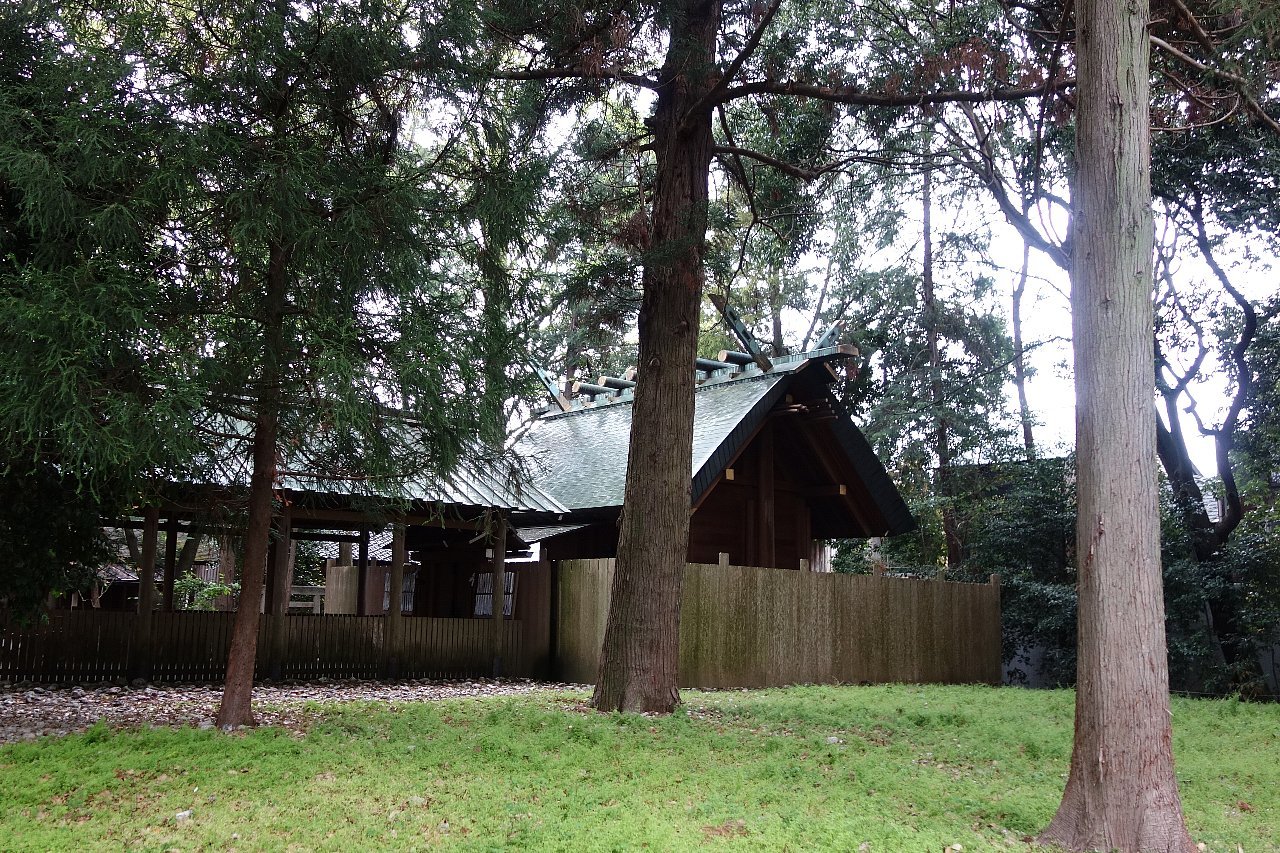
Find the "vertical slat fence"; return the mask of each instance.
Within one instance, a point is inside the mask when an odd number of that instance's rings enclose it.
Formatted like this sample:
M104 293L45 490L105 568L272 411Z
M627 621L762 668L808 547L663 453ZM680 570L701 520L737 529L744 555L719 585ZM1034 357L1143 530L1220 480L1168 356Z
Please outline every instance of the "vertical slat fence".
M999 584L974 584L693 563L686 567L682 598L680 678L682 686L717 688L778 686L799 683L998 683L1001 677ZM558 677L587 684L595 679L614 570L613 560L581 560L560 563L557 644Z
M139 652L138 614L86 610L54 613L46 624L31 626L0 625L0 681L84 683L132 677ZM272 620L285 620L279 673L285 679L346 678L376 678L384 671L388 652L386 617L302 614L262 615L259 630L257 676L267 673ZM157 612L152 613L150 641L150 679L158 682L223 680L235 614L223 612ZM487 677L493 673L493 625L490 619L405 618L401 656L401 678ZM510 676L543 675L544 671L528 672L527 642L531 642L524 622L510 618L503 625L503 649ZM539 664L545 668L548 638L542 637ZM544 615L541 631L548 633Z

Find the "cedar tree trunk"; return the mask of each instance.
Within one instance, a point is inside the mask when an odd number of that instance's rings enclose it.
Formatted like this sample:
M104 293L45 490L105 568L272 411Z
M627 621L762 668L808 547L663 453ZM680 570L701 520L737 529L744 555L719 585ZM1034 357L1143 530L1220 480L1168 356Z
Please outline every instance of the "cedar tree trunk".
M629 458L615 575L593 706L600 710L670 712L678 701L679 618L683 571L688 549L694 396L693 366L699 329L712 133L710 107L688 112L716 83L714 62L721 0L684 0L672 12L671 38L652 121L657 165L652 209L651 240L645 262L639 326L639 378L635 394Z
M1072 308L1077 403L1079 612L1076 723L1070 772L1060 809L1040 840L1073 850L1194 851L1185 826L1173 766L1159 535L1154 410L1152 275L1153 225L1150 210L1147 3L1123 4L1108 0L1081 0L1077 7L1078 118Z
M228 660L224 690L216 722L219 727L255 724L251 702L261 608L272 517L272 499L277 473L277 441L284 312L287 294L289 250L274 244L270 250L266 300L262 321L264 325L264 350L252 449L253 464L248 501L248 516L241 567L241 585Z

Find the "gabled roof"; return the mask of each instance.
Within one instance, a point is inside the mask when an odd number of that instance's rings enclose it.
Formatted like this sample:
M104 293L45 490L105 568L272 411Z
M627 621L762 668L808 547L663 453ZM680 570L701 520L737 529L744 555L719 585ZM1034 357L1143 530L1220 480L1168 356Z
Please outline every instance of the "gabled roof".
M767 415L798 381L812 393L815 383L839 414L831 426L835 437L886 522L886 532L899 533L914 528L914 519L869 444L826 387L833 379L824 364L834 359L849 357L849 348L835 347L778 359L768 373L752 365L735 372L726 370L714 373L696 389L693 442L692 497L695 505L750 440ZM611 510L622 506L633 409L632 399L624 393L614 402L545 415L536 420L515 447L528 464L534 487L570 510L569 516L586 518L594 511Z
M534 484L520 477L518 472L503 472L497 464L485 464L464 460L446 477L430 478L418 475L399 485L398 494L380 495L420 502L527 512L560 513L568 509ZM282 486L294 491L330 496L361 496L360 492L350 489L349 483L342 480L292 473L282 478Z
M571 510L621 506L623 498L633 406L631 400L540 417L516 446L517 452L527 460L535 486ZM764 400L774 398L771 394L785 373L761 375L736 381L704 384L695 395L693 454L695 472L707 465L752 410Z

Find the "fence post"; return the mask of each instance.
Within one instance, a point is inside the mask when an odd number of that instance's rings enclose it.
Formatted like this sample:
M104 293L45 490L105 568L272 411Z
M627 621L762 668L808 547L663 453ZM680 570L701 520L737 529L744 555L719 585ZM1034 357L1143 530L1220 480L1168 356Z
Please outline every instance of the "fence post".
M505 555L507 532L507 517L503 514L498 512L492 551L491 611L493 631L493 674L495 678L503 675L503 642L505 590Z
M988 674L987 682L994 685L1002 684L1003 676L1002 658L1001 651L1003 640L1003 632L1001 590L1001 578L999 574L991 574L989 580L992 590L994 617L991 621L993 625L991 641L994 649L992 668Z
M138 615L134 645L136 652L132 657L129 673L131 679L150 680L152 675L152 631L155 600L155 572L159 519L159 510L153 506L144 510L144 531L140 564L138 568L139 582Z
M406 531L404 523L397 523L393 527L388 606L385 616L385 643L383 669L383 677L391 679L400 678L401 634L403 626L403 602L404 568L406 549Z

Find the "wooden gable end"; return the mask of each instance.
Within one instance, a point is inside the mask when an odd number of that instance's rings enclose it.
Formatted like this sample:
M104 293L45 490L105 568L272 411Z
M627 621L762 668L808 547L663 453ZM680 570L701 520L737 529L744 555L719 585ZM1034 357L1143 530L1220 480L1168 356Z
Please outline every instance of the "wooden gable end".
M882 535L889 527L831 426L838 416L824 392L802 400L789 396L777 402L746 443L695 504L691 523L689 559L694 562L716 562L726 552L731 563L799 569L803 561L813 560L816 540Z

